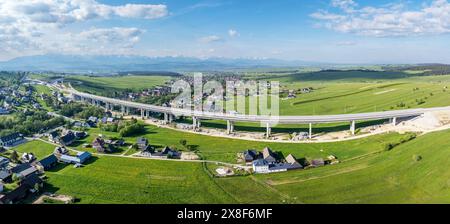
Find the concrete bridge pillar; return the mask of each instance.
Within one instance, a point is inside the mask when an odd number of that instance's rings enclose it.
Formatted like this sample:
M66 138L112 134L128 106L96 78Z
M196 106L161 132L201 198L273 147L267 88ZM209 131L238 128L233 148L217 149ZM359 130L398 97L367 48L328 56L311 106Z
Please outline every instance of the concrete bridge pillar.
M227 134L232 134L234 131L234 122L229 120L227 120Z
M397 119L398 118L394 117L392 119L392 125L395 126L397 125Z
M141 115L141 119L144 120L145 119L144 115L145 111L144 109L140 109Z
M352 135L355 135L355 131L356 123L355 121L351 121L350 130Z
M174 119L174 115L170 114L168 114L168 122L171 123L172 123Z
M308 138L311 139L312 139L312 123L309 123L309 133Z
M269 138L271 135L271 127L269 123L266 123L266 138Z
M168 113L164 113L164 119L165 123L169 123L169 114Z
M200 128L201 124L200 118L199 120L197 117L192 117L193 121L193 128L194 130L198 128Z
M128 107L126 107L126 115L129 115L130 113L130 108Z
M124 116L126 112L125 110L125 106L121 105L121 110L122 116Z

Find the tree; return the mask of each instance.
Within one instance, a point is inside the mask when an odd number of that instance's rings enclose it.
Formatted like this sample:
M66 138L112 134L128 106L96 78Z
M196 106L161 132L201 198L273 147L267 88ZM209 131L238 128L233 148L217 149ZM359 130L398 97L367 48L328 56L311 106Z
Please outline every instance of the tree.
M182 146L186 148L187 142L187 140L183 139L182 138L179 142Z
M37 183L34 185L34 190L37 192L39 192L41 189L40 185Z
M10 155L10 160L15 163L17 163L19 160L19 156L17 152L17 151L14 150Z

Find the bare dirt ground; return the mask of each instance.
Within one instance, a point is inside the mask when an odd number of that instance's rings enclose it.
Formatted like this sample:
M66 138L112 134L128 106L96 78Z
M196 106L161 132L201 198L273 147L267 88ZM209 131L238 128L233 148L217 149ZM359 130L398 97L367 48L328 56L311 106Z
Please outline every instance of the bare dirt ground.
M71 203L73 201L73 197L65 195L56 195L48 193L43 193L42 195L35 200L32 204L44 204L44 199L46 199L46 198L51 200L58 201L65 204Z

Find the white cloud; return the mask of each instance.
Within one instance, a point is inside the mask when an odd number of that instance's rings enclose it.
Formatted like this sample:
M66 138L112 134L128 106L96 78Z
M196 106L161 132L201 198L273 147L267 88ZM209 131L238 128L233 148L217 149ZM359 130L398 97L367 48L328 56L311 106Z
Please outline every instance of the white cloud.
M353 10L357 5L357 3L352 0L332 0L331 4L333 5L331 6L337 7L345 11L349 11L349 12Z
M49 37L45 37L40 40L40 50L44 50L48 53L79 54L86 55L97 55L120 54L130 54L134 52L134 47L139 41L140 35L146 31L137 28L121 27L115 27L111 28L93 28L77 33L73 32L61 34L53 38Z
M231 37L235 37L240 35L239 34L236 30L231 29L228 31L228 35Z
M22 51L22 54L38 51L42 53L54 50L56 46L65 46L65 49L70 49L71 42L62 38L67 38L67 26L74 23L82 23L92 19L101 20L106 20L114 17L144 19L157 19L168 15L167 5L136 4L130 4L115 6L102 4L94 0L0 0L0 47L4 52L13 54ZM139 35L142 33L134 28L111 28L109 29L93 29L86 31L81 31L80 35L91 35L90 39L85 39L86 42L101 41L107 45L106 41L113 42L118 39L123 38L125 44L131 45L139 40ZM77 48L81 40L75 40L73 49ZM126 32L120 35L119 31ZM107 36L105 32L111 32ZM115 46L111 46L112 51Z
M198 39L199 41L200 42L205 43L209 43L222 41L222 37L221 39L220 37L215 35L210 35L212 36L208 36L202 37Z
M343 33L354 33L360 35L381 37L394 36L431 35L450 33L450 3L446 0L434 0L431 4L423 5L419 10L407 10L405 5L401 4L391 4L378 7L359 7L353 0L332 0L331 5L336 8L339 12L333 12L320 10L310 15L311 17L317 19L320 26Z

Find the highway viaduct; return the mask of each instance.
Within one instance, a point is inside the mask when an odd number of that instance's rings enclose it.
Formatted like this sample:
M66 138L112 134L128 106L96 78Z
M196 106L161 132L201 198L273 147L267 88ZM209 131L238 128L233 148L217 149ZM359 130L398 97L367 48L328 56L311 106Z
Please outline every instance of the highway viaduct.
M172 122L174 116L179 116L192 117L193 123L193 128L196 129L200 127L202 119L219 120L227 121L227 133L230 134L234 132L234 122L253 122L262 124L266 129L266 137L270 136L272 127L277 124L309 124L309 138L312 138L312 128L313 124L327 123L350 122L350 132L355 135L356 121L390 119L392 125L396 125L399 118L414 117L419 116L427 112L447 110L450 110L450 107L420 108L416 109L398 110L352 114L324 115L304 116L274 116L252 115L229 114L223 113L199 111L158 106L134 102L99 96L82 92L72 89L63 89L70 94L73 98L87 103L91 103L98 106L104 106L106 110L113 110L114 106L119 106L123 115L130 114L130 108L140 110L142 119L148 118L150 113L153 112L164 114L164 120L168 123Z

